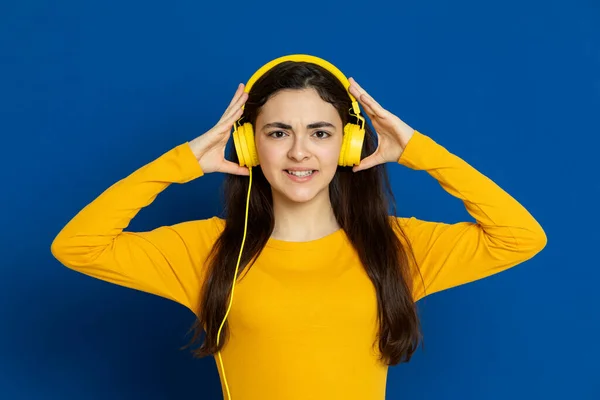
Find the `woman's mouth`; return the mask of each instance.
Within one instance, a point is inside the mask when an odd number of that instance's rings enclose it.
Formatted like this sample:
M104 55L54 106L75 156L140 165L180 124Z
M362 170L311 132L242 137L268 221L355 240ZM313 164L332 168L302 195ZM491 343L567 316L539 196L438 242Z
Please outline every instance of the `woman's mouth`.
M318 173L318 170L283 170L286 174L292 181L297 182L304 182L309 181L312 177Z

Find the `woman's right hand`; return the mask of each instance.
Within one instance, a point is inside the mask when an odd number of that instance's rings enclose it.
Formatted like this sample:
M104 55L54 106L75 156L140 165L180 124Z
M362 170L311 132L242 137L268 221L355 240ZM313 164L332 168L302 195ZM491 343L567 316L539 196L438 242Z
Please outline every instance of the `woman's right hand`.
M247 167L242 167L238 164L225 159L225 148L230 136L233 125L241 116L243 112L242 107L248 98L248 94L244 90L244 84L240 83L228 107L217 124L212 128L200 136L190 141L189 144L199 163L201 168L204 173L219 172L240 175L249 175L249 171Z

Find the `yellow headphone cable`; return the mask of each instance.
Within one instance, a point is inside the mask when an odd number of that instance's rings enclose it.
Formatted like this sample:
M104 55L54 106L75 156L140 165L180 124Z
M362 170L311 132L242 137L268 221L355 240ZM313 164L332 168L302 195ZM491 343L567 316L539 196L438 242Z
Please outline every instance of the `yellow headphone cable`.
M255 81L274 66L285 61L310 62L322 66L333 74L345 87L352 102L350 114L358 119L360 124L347 123L344 127L344 135L338 165L345 166L359 165L365 132L365 119L360 114L358 102L349 91L349 81L340 70L330 63L318 57L305 54L293 54L274 59L263 66L252 75L245 87L245 91L249 92ZM219 343L221 332L231 308L239 267L247 233L248 216L252 179L252 167L259 165L258 155L256 150L252 125L248 122L240 124L241 117L234 125L233 139L240 166L247 166L249 171L249 184L247 197L243 237L234 275L229 305L217 334L217 346ZM227 381L220 350L218 355L228 400L232 399Z

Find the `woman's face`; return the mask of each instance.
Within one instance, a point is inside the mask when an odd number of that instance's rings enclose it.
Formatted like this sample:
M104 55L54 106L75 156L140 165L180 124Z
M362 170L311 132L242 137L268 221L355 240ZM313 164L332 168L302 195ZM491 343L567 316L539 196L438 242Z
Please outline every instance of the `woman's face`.
M262 107L255 124L255 139L261 170L272 187L274 199L278 197L294 202L308 202L319 196L328 196L328 186L336 172L341 148L343 132L342 121L337 111L333 105L321 99L314 88L299 90L282 90L273 95Z

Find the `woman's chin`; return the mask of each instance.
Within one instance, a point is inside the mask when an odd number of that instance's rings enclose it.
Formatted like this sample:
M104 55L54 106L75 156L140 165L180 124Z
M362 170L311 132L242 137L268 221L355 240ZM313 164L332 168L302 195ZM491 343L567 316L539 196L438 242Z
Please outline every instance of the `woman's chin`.
M288 187L287 190L280 191L279 194L280 196L285 202L302 204L310 202L315 199L320 192L310 188L294 189L290 190Z
M307 203L314 199L316 194L311 192L305 191L307 192L299 193L298 192L292 193L284 193L285 198L288 202L297 203Z

